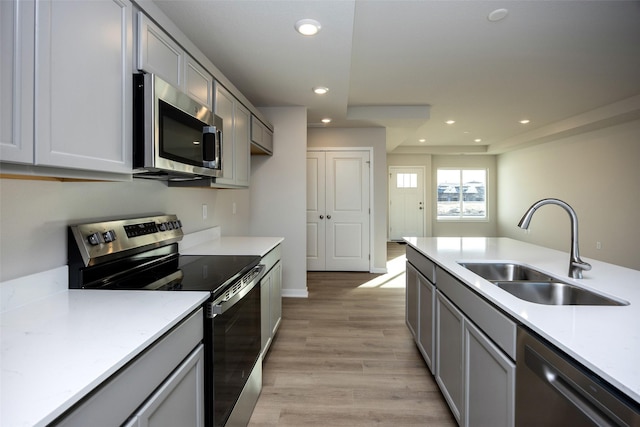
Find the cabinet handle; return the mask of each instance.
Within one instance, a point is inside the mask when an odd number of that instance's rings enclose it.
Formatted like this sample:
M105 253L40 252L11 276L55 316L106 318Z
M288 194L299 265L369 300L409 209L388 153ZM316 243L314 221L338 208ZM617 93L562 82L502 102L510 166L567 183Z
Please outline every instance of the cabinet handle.
M322 215L319 216L320 219L324 219L324 216Z
M331 219L331 215L327 215L327 219Z

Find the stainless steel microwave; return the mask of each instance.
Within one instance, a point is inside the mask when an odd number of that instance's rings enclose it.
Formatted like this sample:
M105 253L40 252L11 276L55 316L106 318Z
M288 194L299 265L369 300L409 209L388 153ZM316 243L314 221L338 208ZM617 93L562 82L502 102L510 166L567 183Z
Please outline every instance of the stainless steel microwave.
M134 177L168 180L187 180L222 176L223 123L221 118L215 115L210 109L194 100L178 89L153 74L134 74L133 116Z

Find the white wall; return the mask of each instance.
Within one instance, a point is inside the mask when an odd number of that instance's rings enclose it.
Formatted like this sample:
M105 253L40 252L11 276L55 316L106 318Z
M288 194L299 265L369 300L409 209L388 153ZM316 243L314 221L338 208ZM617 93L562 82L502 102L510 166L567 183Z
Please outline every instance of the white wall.
M373 213L373 239L374 243L373 264L373 271L386 271L387 210L388 202L386 150L386 132L384 128L360 128L356 129L332 128L309 128L308 134L307 148L337 147L373 147L373 192L374 198L372 207Z
M274 126L274 152L272 157L252 156L251 171L251 235L285 237L282 247L283 285L282 296L304 297L308 295L306 281L306 173L307 113L305 107L274 107L261 110Z
M6 280L67 265L67 227L70 223L89 221L93 219L114 218L155 213L175 213L182 221L185 233L193 232L220 224L224 235L247 235L249 231L249 209L250 203L248 190L223 190L184 188L168 188L165 183L145 180L134 180L130 182L65 182L50 180L28 180L0 179L0 281ZM202 217L202 204L208 205L208 216L205 221ZM235 201L237 208L236 216L232 214L231 206Z
M538 210L531 221L530 234L526 234L515 225L529 206L539 199L551 197L558 198L570 204L577 213L579 220L580 251L583 257L588 257L640 270L640 178L640 119L607 128L500 155L497 162L499 179L498 196L498 234L568 252L570 248L570 217L558 206L545 206ZM601 250L596 249L596 242L601 242Z

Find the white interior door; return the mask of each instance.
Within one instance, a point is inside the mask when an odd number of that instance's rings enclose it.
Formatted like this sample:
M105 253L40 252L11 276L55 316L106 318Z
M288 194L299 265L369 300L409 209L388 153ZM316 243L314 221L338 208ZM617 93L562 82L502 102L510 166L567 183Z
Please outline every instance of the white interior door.
M307 270L314 271L325 270L325 237L326 223L325 218L326 214L325 201L325 153L321 152L307 152Z
M369 271L369 265L369 156L369 152L326 152L326 207L327 211L326 250L326 269L333 271Z
M424 178L425 171L423 167L389 167L389 174L390 178L389 185L389 240L402 240L403 237L416 236L424 236L425 213L426 209L425 203Z
M369 271L370 211L369 188L369 151L309 151L307 157L307 270L312 271Z

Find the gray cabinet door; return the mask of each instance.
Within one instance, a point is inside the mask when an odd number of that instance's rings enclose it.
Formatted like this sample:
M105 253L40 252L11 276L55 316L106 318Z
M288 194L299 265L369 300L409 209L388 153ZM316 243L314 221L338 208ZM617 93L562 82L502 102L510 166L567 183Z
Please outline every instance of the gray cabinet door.
M204 427L204 346L200 345L190 355L157 390L127 423L125 427L168 427L183 426Z
M436 371L435 378L458 423L462 425L463 415L463 408L464 372L463 368L464 346L463 336L464 320L463 314L438 290L437 295L437 318Z
M406 266L406 323L411 332L414 339L417 339L418 333L418 306L419 302L418 297L419 293L418 280L418 272L411 264L407 263Z
M418 315L419 319L418 340L418 346L432 374L435 373L434 359L435 337L436 287L430 281L421 274L418 273L417 277L419 285L419 306Z
M515 421L515 364L483 333L469 321L465 321L465 381L466 385L465 394L465 426L481 426L506 427L513 426Z
M34 37L35 33L34 1L0 1L0 27L2 31L0 39L0 51L2 59L0 63L0 122L0 160L4 162L12 162L26 164L33 164L34 158L33 120Z
M102 0L86 2L64 2L48 0L36 2L36 48L35 55L37 67L35 78L35 164L85 170L130 174L132 169L132 36L132 4L127 0Z

